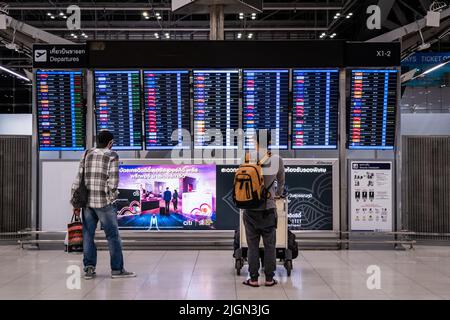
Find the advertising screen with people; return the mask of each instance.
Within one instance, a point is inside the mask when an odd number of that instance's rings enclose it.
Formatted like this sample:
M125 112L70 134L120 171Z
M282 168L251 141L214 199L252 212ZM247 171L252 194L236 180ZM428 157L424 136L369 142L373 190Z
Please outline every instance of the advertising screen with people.
M119 195L116 203L119 228L123 229L146 230L201 229L214 229L216 218L216 170L215 165L120 165L119 170Z

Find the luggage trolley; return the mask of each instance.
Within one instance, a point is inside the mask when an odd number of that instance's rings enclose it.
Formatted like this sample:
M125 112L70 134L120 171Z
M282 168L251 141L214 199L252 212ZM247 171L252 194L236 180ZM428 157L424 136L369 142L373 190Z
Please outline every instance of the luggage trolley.
M279 198L275 199L278 218L276 233L276 256L279 261L282 262L287 271L287 275L290 276L293 268L292 257L292 252L288 246L288 204L287 197ZM248 246L246 240L245 227L243 221L243 210L240 211L240 223L239 230L235 234L235 248L233 256L235 259L235 267L237 275L240 275L242 267L247 260L247 256ZM263 261L263 243L261 238L260 245L260 257Z

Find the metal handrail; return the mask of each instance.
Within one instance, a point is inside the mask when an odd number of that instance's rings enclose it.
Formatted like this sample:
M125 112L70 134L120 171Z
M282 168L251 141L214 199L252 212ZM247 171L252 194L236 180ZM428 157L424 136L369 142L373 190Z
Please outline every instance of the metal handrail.
M450 233L417 232L409 231L403 231L331 231L337 234L343 234L347 235L352 234L375 235L408 235L427 236L431 236L450 237ZM189 230L150 230L154 234L169 234L172 236L185 236L188 234L194 234L197 236L209 236L213 234L230 234L234 232L233 230L197 230L193 231ZM42 230L22 230L15 232L6 232L0 233L0 236L6 236L29 235L52 234L64 234L68 231L62 230L50 230L46 231ZM131 231L135 234L149 234L149 230L121 230L121 232L125 233ZM96 233L101 234L104 232L99 229ZM308 235L308 232L304 233Z

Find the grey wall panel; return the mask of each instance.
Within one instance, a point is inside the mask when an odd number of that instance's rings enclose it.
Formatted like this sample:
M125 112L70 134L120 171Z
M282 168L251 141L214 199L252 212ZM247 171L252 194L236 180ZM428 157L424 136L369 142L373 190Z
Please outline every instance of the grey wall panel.
M402 194L404 206L403 215L403 228L415 232L438 233L450 233L450 136L433 136L429 137L411 136L403 136L404 155L403 160L403 179ZM423 236L418 238L439 239L439 237Z
M0 233L9 232L14 232L25 229L30 227L31 217L31 136L0 136Z

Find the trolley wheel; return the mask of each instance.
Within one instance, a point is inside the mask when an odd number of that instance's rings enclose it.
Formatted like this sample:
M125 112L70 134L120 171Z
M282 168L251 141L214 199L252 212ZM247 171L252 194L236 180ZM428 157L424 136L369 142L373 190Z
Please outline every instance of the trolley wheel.
M291 272L293 268L292 260L286 260L284 264L285 267L287 271L287 276L289 277L291 276Z
M243 259L241 258L237 259L235 261L236 274L239 276L240 276L242 267L243 267Z

